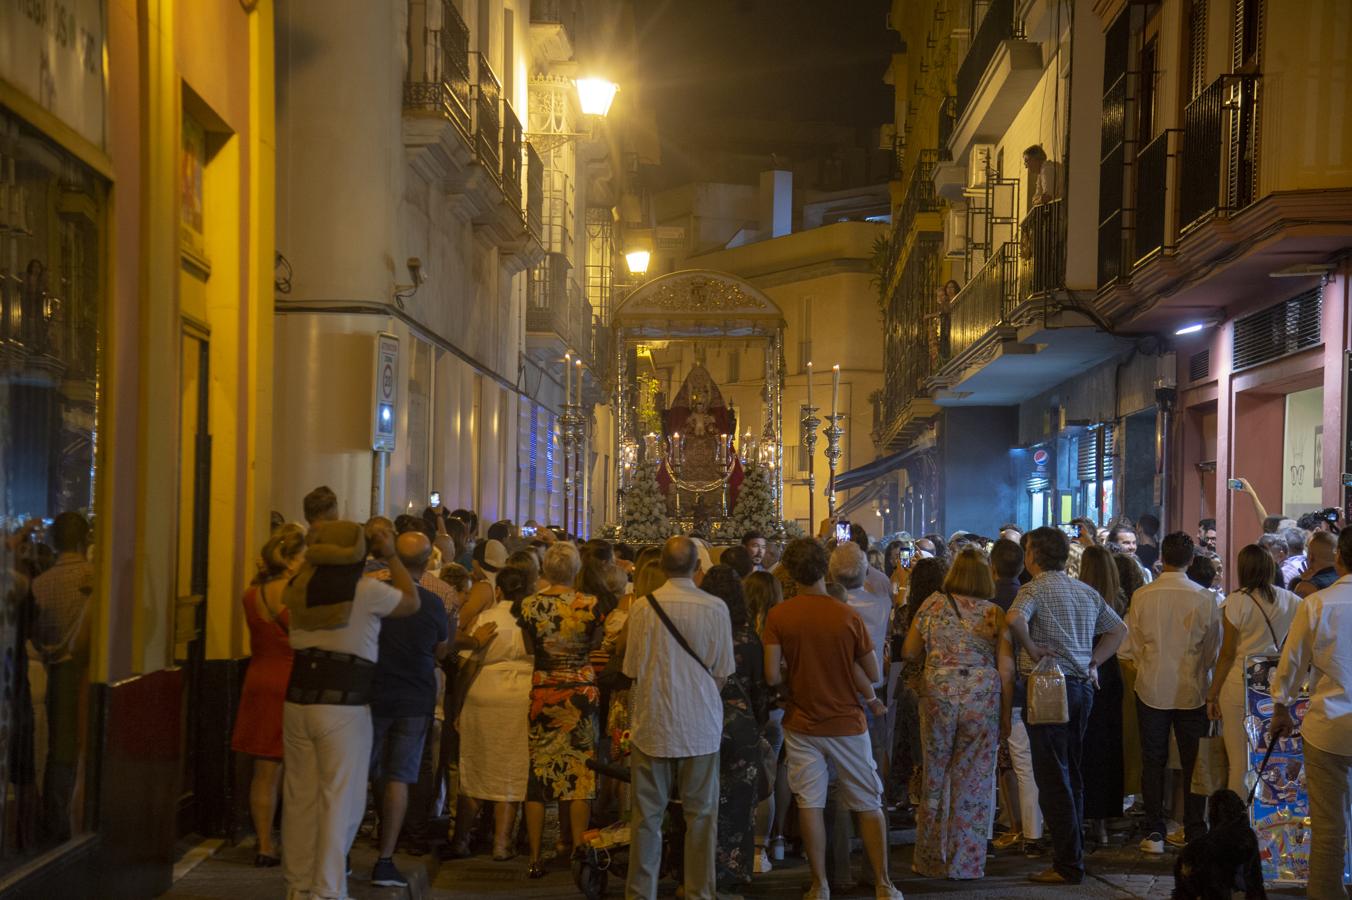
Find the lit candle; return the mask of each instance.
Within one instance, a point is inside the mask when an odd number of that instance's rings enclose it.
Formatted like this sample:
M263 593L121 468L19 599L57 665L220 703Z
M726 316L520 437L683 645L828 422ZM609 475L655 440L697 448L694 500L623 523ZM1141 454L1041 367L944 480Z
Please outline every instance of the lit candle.
M582 359L578 359L574 363L577 371L576 384L577 397L576 404L580 407L582 403L583 373L582 364Z
M807 403L808 408L812 406L812 375L813 363L809 360L806 364L806 381Z
M571 352L565 353L565 390L563 402L565 408L571 401L572 388L571 385L572 372L571 359Z
M831 412L832 416L837 415L838 399L840 383L840 366L837 364L833 366L832 377L832 397Z
M727 458L728 440L728 435L725 433L720 435L720 444L719 448L718 461L720 464L725 462Z

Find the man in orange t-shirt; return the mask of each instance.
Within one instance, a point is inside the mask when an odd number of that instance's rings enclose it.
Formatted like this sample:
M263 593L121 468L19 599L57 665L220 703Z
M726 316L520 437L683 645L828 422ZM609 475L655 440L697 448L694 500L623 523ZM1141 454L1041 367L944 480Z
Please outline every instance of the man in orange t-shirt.
M780 561L801 588L800 593L770 610L763 633L766 679L771 685L786 684L789 699L784 724L788 781L799 805L800 826L814 881L804 900L826 900L829 896L825 866L826 847L824 817L828 779L828 761L836 767L839 791L849 809L857 813L859 828L871 866L878 900L901 900L902 894L890 882L887 865L887 831L882 806L882 785L871 750L862 703L879 717L886 712L871 686L879 680L877 657L864 623L853 609L826 594L825 584L829 559L824 549L810 538L791 542Z

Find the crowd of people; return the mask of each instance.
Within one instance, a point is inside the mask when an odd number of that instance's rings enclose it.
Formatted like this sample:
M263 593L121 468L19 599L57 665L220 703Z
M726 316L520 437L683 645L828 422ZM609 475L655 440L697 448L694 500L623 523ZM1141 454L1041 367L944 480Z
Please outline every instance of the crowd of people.
M1282 654L1273 683L1275 734L1291 730L1290 710L1313 670L1310 706L1303 723L1313 836L1309 896L1340 897L1352 757L1352 649L1352 535L1338 535L1336 517L1284 522L1238 553L1235 591L1219 593L1214 522L1159 536L1159 521L1076 523L1074 538L1058 528L900 537L879 549L857 525L782 544L755 532L721 551L692 536L643 547L574 538L561 530L497 521L482 531L473 511L428 508L422 515L342 523L333 491L320 487L304 498L307 527L278 523L243 602L254 648L235 725L234 748L255 758L251 799L259 866L281 865L296 896L345 897L348 853L365 820L380 851L370 879L381 886L407 883L393 860L395 849L523 861L531 879L586 853L599 825L628 823L627 896L655 898L661 877L675 877L689 900L736 892L798 848L809 865L808 899L852 883L851 835L859 837L877 898L901 897L888 872L889 824L915 822L914 874L953 881L982 878L991 852L1021 852L1048 862L1030 878L1043 885L1079 884L1085 876L1085 847L1137 833L1143 853L1163 854L1168 844L1199 849L1247 790L1242 667L1251 654ZM1218 728L1230 757L1223 791L1210 799L1193 782L1200 741ZM1053 668L1065 679L1058 715L1029 686ZM557 807L557 841L546 848L547 807ZM281 849L272 834L281 792Z

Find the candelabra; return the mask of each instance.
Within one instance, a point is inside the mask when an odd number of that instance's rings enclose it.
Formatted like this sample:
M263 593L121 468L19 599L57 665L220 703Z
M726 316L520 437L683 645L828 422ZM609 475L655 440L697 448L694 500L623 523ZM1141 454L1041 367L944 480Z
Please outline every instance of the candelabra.
M845 418L842 414L833 413L827 417L828 425L823 431L827 439L826 454L830 472L827 495L829 517L834 519L835 515L836 496L834 479L840 458L842 454L841 441L843 430L839 423Z
M809 503L809 523L815 523L815 447L817 440L817 429L822 422L816 415L818 407L809 404L803 408L804 412L801 422L802 435L801 439L807 453L808 469Z

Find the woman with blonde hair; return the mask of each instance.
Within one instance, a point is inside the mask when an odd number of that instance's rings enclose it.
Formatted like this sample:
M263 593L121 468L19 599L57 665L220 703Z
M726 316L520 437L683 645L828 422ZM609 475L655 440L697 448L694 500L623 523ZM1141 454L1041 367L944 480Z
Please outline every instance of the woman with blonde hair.
M1125 788L1124 781L1123 706L1125 690L1120 667L1115 654L1099 667L1099 685L1095 693L1082 744L1084 760L1093 760L1093 765L1084 767L1083 791L1084 819L1090 827L1090 836L1103 846L1107 843L1107 820L1121 817ZM1125 616L1126 602L1120 585L1119 568L1111 552L1101 546L1085 546L1080 559L1079 580L1092 587L1119 616Z
M924 748L924 770L913 869L922 876L955 879L983 878L993 799L1002 685L996 657L998 642L1005 626L1003 612L990 600L995 591L988 561L983 551L970 546L958 553L939 591L922 600L907 633L902 652L908 663L924 659L923 688L920 704L921 737Z
M251 656L242 691L231 742L232 750L253 756L253 770L250 789L250 810L257 836L256 867L273 867L281 862L271 836L283 771L283 708L293 660L289 637L289 614L282 601L286 583L304 561L305 533L297 524L283 525L262 547L259 572L242 600L250 634Z
M534 660L529 712L530 770L526 795L526 822L530 847L529 878L544 877L540 861L545 802L557 802L566 807L571 844L558 848L568 854L588 827L591 802L596 796L596 773L585 764L596 755L599 692L589 654L611 608L606 602L573 587L582 563L578 551L571 543L557 542L547 550L541 573L548 586L514 604L513 610Z

